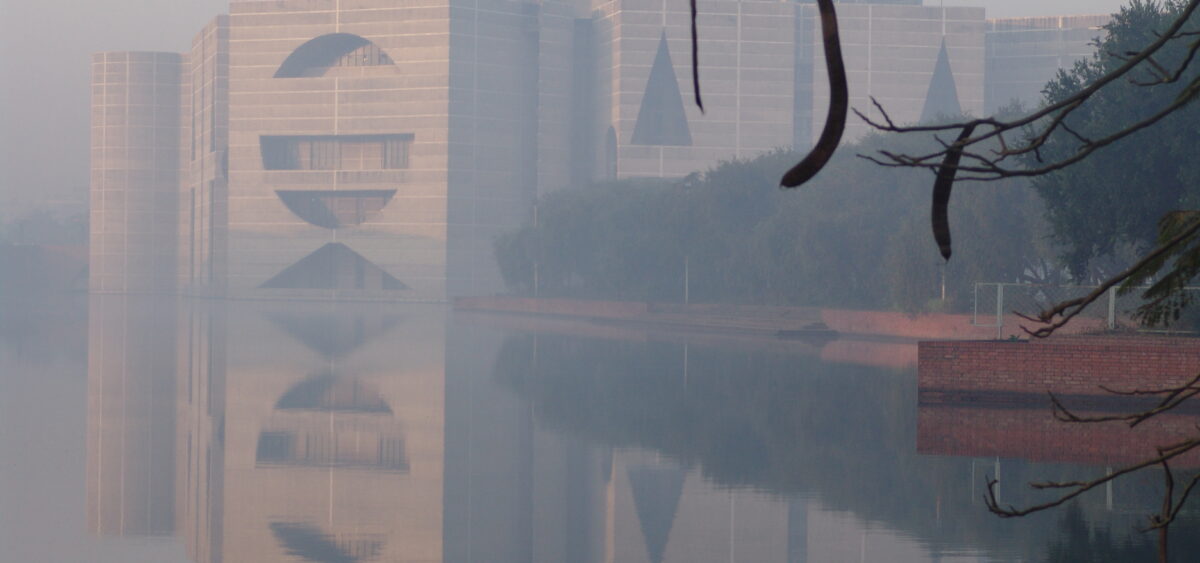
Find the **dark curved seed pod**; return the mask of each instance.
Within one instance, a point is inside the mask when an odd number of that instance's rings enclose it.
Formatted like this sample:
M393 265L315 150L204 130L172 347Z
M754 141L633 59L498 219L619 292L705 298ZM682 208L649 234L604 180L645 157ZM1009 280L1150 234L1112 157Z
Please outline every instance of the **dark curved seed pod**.
M692 73L694 94L695 102L701 112L705 112L701 96L699 73L698 37L697 28L697 0L690 0L691 14L691 21Z
M951 253L951 237L948 216L948 205L958 167L964 148L962 143L969 138L975 128L975 124L967 124L960 133L955 142L948 150L941 166L938 171L933 189L933 198L931 214L931 219L933 234L941 254L945 260L949 260Z
M832 0L817 0L821 18L826 64L830 82L831 101L823 131L817 143L806 157L783 176L781 186L788 188L797 187L815 176L829 161L838 147L845 128L849 106L849 98L846 72L840 46L837 18Z

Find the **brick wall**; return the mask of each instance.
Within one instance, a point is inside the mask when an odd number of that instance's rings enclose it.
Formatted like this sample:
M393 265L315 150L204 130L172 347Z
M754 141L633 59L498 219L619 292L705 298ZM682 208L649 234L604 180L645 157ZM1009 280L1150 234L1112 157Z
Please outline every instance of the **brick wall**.
M1157 388L1184 383L1200 372L1200 340L1162 337L1085 337L1081 336L1032 341L950 341L920 342L918 349L918 378L921 391L1010 392L1043 394L1049 391L1060 394L1102 395L1101 385L1120 390Z
M1046 407L1023 409L990 409L968 406L940 405L922 405L918 412L917 451L922 454L984 457L1017 458L1040 462L1058 462L1097 465L1122 466L1146 460L1156 455L1155 448L1195 437L1197 417L1188 415L1165 415L1157 417L1132 429L1122 422L1086 424L1066 423L1055 420L1047 403ZM1190 467L1200 466L1200 451L1194 451L1180 458L1175 465Z

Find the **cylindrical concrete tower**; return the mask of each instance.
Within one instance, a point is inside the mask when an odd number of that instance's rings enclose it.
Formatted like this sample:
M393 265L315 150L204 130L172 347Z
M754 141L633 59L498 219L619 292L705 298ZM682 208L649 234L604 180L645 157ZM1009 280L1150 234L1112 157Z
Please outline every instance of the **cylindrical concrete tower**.
M174 53L144 52L95 53L92 63L92 81L90 263L90 288L93 292L114 293L161 293L174 291L176 263L180 126L180 99L182 55Z

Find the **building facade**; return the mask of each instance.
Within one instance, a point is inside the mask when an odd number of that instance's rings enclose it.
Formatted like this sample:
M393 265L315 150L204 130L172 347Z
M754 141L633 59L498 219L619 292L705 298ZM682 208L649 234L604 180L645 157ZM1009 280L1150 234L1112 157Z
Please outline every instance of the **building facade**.
M848 78L851 106L873 120L884 119L871 100L877 101L895 123L904 124L935 118L940 114L955 116L963 113L981 115L983 107L985 18L983 8L921 6L909 4L856 4L839 6L839 26ZM797 18L796 45L797 52L795 130L797 147L810 145L819 136L829 104L828 76L825 68L819 18L815 6L803 6ZM844 138L854 140L870 132L872 127L851 115Z
M669 0L240 0L199 32L187 53L101 53L93 61L91 290L112 293L175 293L242 298L442 301L455 295L486 294L502 289L492 241L530 221L537 196L563 188L623 178L679 178L732 158L747 158L778 148L806 149L819 133L829 101L816 7L810 2L703 0L699 1L700 73L706 112L693 103L689 6ZM997 71L998 81L984 80L1006 49L985 52L985 30L1007 30L1017 24L987 23L982 8L928 7L906 0L874 3L844 2L839 8L853 106L875 119L874 98L900 123L985 111L985 92L1047 80L1065 57L1028 70ZM869 126L852 117L845 138L851 142L869 131Z
M1077 61L1090 58L1095 52L1095 43L1104 33L1104 27L1112 20L1110 15L1084 15L1080 16L1063 16L997 19L989 20L986 37L987 85L985 96L985 106L989 114L1016 102L1027 108L1037 107L1044 85L1061 69L1070 69Z
M128 52L95 54L92 60L92 91L89 284L92 291L117 293L170 291L175 287L176 213L178 193L180 121L179 117L180 79L184 63L181 55L173 53Z

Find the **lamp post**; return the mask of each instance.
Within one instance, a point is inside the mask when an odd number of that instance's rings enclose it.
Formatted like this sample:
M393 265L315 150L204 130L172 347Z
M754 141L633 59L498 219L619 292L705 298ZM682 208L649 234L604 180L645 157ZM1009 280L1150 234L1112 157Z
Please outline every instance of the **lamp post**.
M684 304L690 304L690 270L689 257L685 255L684 268Z

